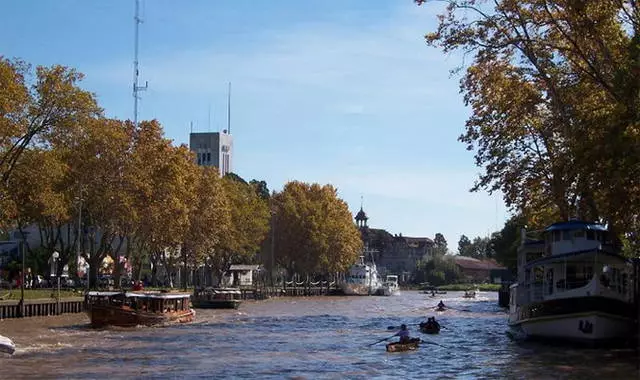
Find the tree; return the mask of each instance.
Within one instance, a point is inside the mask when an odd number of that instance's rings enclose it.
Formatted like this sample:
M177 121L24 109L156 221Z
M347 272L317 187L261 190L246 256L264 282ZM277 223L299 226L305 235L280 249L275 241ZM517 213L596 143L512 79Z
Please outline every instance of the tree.
M211 257L214 269L217 273L219 278L229 269L230 265L251 262L255 260L261 244L265 238L269 228L270 213L268 203L258 195L253 187L236 175L227 174L222 181L224 193L228 200L230 208L230 226L227 232L223 234L219 249Z
M440 233L436 233L434 239L434 256L442 256L447 254L448 253L447 242L444 236Z
M423 282L427 282L433 286L455 283L460 279L460 272L452 255L448 255L434 257L433 260L421 261L417 264L416 273L416 281L420 283Z
M189 227L184 238L181 251L186 273L187 264L194 268L207 263L206 258L222 251L224 247L222 245L231 230L231 207L223 183L216 168L204 167L199 167L199 174L196 186L196 193L195 202L192 206L189 213ZM183 276L183 286L186 290L186 276Z
M640 201L640 53L638 46L640 18L637 2L630 0L576 1L564 0L497 0L491 5L475 0L449 1L436 31L426 36L427 42L448 52L459 50L474 56L461 82L465 102L473 111L460 138L475 154L476 164L485 169L472 189L502 190L508 207L521 212L532 224L545 224L577 214L582 218L608 222L611 230L627 234L638 230L637 208ZM416 0L419 5L426 1Z
M458 254L462 256L468 256L467 252L469 247L471 246L471 242L467 236L463 234L463 236L462 234L458 243Z
M0 56L0 175L2 179L0 186L0 205L2 209L0 225L10 224L15 216L13 205L7 199L7 183L22 154L28 147L37 145L41 148L47 148L52 136L66 135L65 131L76 129L89 119L99 116L101 112L92 94L77 87L84 76L72 69L57 65L49 67L38 66L35 71L35 76L31 82L31 67L22 61L11 61Z
M154 268L161 263L169 275L170 284L173 285L173 273L177 270L180 246L189 226L190 210L195 201L195 185L198 175L198 170L191 153L186 146L174 147L168 139L164 138L161 125L154 120L139 123L138 129L134 132L131 158L135 173L131 190L134 195L132 200L138 220L134 233L135 239L135 260L139 269L147 254ZM155 281L155 269L152 273L152 281Z
M266 182L263 180L259 181L254 179L250 181L250 184L261 198L265 200L269 200L270 196L270 193Z
M355 261L362 250L363 245L359 231L352 221L352 216L346 203L338 198L336 189L330 185L309 184L297 181L293 181L286 184L281 192L277 193L272 197L275 216L275 254L278 264L287 269L290 275L294 273L312 275L345 271Z
M508 268L515 274L517 270L517 253L520 242L520 236L521 230L526 224L524 218L520 215L514 215L507 221L501 231L494 233L491 239L491 243L495 252L495 257L496 261Z

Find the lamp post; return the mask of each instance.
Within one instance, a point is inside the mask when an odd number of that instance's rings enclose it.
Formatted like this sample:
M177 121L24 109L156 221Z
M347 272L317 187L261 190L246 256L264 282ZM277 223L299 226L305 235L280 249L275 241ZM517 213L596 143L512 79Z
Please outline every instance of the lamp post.
M55 250L52 255L54 272L56 276L57 280L57 289L56 310L56 314L59 315L60 313L60 277L58 274L58 267L59 253Z
M24 236L23 234L22 239L19 243L19 247L21 252L22 265L21 276L21 295L19 312L21 317L24 317L25 312L24 303L24 293L25 271L25 263L24 240Z
M274 261L275 239L275 234L276 224L275 222L276 214L275 210L271 210L272 221L271 224L272 224L271 229L271 240L270 259L271 263L270 264L270 284L273 289L274 286L274 279L273 281L274 273Z

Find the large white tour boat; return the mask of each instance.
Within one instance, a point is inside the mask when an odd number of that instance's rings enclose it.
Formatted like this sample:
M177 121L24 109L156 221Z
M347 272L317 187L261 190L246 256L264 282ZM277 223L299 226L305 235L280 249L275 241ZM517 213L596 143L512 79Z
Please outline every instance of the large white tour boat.
M528 338L544 338L583 342L594 344L622 340L632 332L634 313L633 306L632 263L618 253L608 235L608 231L603 225L581 221L572 220L553 224L535 236L523 229L518 255L518 281L510 287L509 325Z
M374 295L379 291L382 285L379 278L377 268L374 262L365 262L365 256L360 256L358 262L350 267L344 282L340 285L345 295Z

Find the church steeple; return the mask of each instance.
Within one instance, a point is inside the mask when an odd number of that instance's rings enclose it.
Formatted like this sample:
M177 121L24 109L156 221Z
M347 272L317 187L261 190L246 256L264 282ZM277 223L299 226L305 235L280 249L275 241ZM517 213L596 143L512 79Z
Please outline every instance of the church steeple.
M361 195L361 207L359 211L356 215L355 217L356 223L359 228L364 228L368 227L367 224L368 217L367 216L363 209L363 198Z

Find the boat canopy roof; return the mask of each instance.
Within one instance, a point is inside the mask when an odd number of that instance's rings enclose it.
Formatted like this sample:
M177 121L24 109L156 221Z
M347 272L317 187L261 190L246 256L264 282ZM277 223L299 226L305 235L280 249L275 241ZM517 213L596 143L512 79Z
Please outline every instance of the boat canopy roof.
M91 291L87 293L90 296L99 296L110 297L120 295L129 298L145 298L168 299L177 299L190 297L190 293L173 293L151 292L127 292L105 291Z
M546 228L544 232L556 231L567 230L588 230L603 231L607 231L606 227L600 224L590 222L575 220L563 222L558 222L551 225Z
M196 289L196 293L205 293L224 294L241 294L241 293L240 289L236 288L220 288L206 287L208 288L204 288Z
M562 261L563 260L570 257L583 255L588 254L595 254L612 258L617 259L623 262L630 262L630 260L618 254L599 249L586 249L588 250L574 251L562 254L558 254L544 257L531 261L526 264L525 268L530 268L535 266L552 262Z

